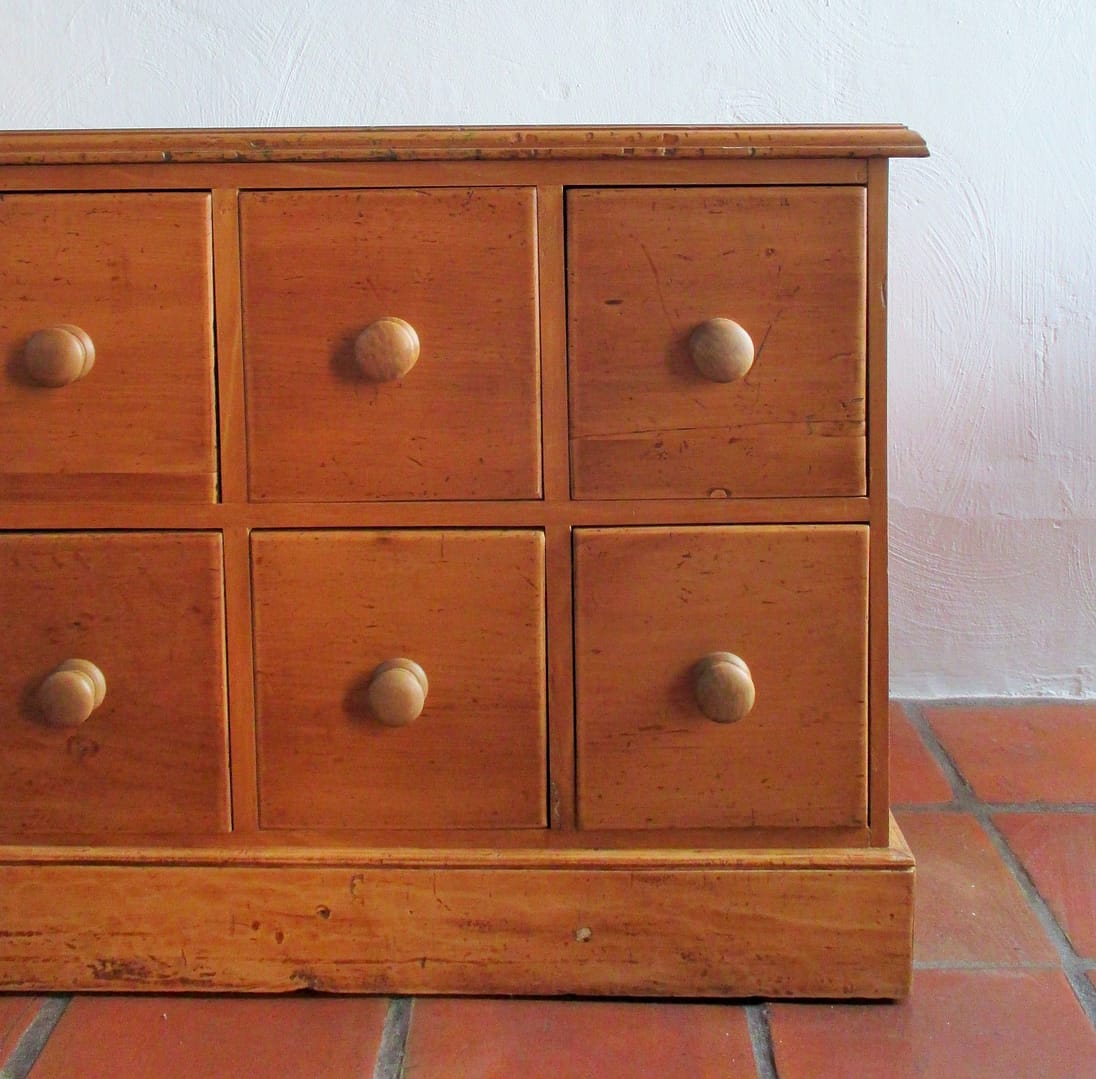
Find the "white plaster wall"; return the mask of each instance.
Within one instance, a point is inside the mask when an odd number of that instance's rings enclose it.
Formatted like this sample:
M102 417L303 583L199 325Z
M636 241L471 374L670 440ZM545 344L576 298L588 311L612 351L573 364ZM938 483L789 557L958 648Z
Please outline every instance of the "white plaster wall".
M586 123L905 122L926 136L935 157L893 164L891 293L892 691L909 696L1022 694L1096 697L1096 103L1096 5L1089 0L521 0L215 0L0 0L0 128L176 126Z

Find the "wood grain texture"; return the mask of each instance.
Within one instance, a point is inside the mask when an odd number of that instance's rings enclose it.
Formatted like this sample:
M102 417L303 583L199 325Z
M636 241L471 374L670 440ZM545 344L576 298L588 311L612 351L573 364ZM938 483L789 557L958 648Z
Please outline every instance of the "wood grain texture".
M574 689L573 685L571 507L569 500L570 475L568 441L567 358L566 321L554 315L566 308L566 262L564 196L563 187L540 185L537 190L537 228L539 259L539 297L542 365L541 374L542 440L545 503L540 507L546 526L546 610L548 637L549 769L549 827L569 832L575 825Z
M704 497L715 490L739 497L865 494L865 197L862 188L777 188L706 188L574 190L568 193L569 354L573 493L578 498ZM698 371L688 351L690 334L716 316L737 321L755 342L756 358L746 377L729 384L711 382Z
M866 686L867 528L806 526L801 527L674 529L583 529L575 533L576 618L575 623L579 818L582 828L621 828L856 825L866 821ZM751 714L735 724L716 724L702 714L693 693L695 665L712 651L730 651L746 660L757 688Z
M545 530L546 560L546 593L548 697L549 711L549 827L566 832L573 830L576 824L575 773L575 734L573 616L574 609L573 586L572 528L568 524L554 524Z
M209 534L64 534L0 536L0 608L20 624L5 634L0 652L0 834L10 842L27 833L92 833L104 838L136 833L225 832L229 826L224 670L224 635L220 537ZM88 658L103 671L110 689L100 708L77 730L46 727L35 714L32 697L42 678L59 662L72 657Z
M548 501L566 501L569 496L570 482L566 320L554 316L566 308L566 241L563 188L542 186L537 191L538 295L538 323L540 328L541 368L541 396L544 496Z
M921 136L900 125L744 125L736 127L541 127L536 129L493 127L407 128L354 128L193 131L188 130L11 132L0 135L0 163L129 162L181 163L190 161L237 162L244 161L407 160L601 158L718 158L926 156L927 150Z
M869 736L869 818L873 844L884 847L889 840L888 818L890 804L889 739L889 645L887 430L887 327L886 323L888 218L888 161L882 159L869 164L867 271L867 326L869 357L868 384L868 476L871 512L871 534L869 592L869 713L871 718Z
M887 811L885 320L887 155L923 155L922 139L901 126L847 127L441 129L0 134L0 227L19 241L0 250L0 344L7 343L0 423L0 607L27 624L0 651L0 988L36 990L723 995L903 996L910 978L913 860ZM89 332L95 367L42 397L55 411L10 434L29 384L12 358L33 331L61 323ZM27 708L42 677L73 656L101 664L109 690L85 723L66 732L36 723ZM406 319L422 348L405 377L370 385L354 368L357 336L380 318ZM363 704L372 673L398 656L423 665L424 709L404 728L385 727ZM755 353L712 368L723 385L700 376L687 348L694 327L714 318L741 322ZM728 652L747 663L755 699L744 716L718 693L700 711L695 678L701 657ZM745 703L749 690L723 658L712 668Z
M207 501L216 497L210 196L196 193L76 193L63 195L15 195L0 201L0 359L0 498L139 498ZM23 348L32 334L56 323L78 324L95 342L96 363L91 372L77 383L57 389L36 386L23 371Z
M0 503L0 528L44 529L82 527L199 529L238 526L262 528L356 527L527 527L645 523L656 524L799 523L868 523L870 508L867 498L775 499L740 499L714 498L698 500L644 500L641 513L634 502L623 500L528 500L457 502L449 501L374 503L266 503L194 505L186 507L164 503L86 501L78 503Z
M439 866L419 869L95 866L0 866L3 919L0 985L8 990L281 991L312 989L326 992L743 996L900 997L908 991L913 869L791 869L583 871L563 868L474 870Z
M628 156L593 160L575 159L448 160L432 161L403 160L195 163L114 163L30 165L0 165L0 191L170 189L361 189L365 188L569 185L609 185L738 184L865 184L868 162L858 158L790 158L687 159Z
M247 494L245 408L242 356L242 323L240 293L240 247L238 202L239 192L235 189L218 188L212 192L212 242L216 314L217 394L219 426L218 452L221 501L232 503L246 501Z
M252 589L249 529L236 525L224 528L222 534L224 565L227 697L229 709L229 737L232 822L233 832L245 842L259 830L256 750L254 656L252 614Z
M357 864L407 868L442 862L454 866L481 868L564 865L587 868L626 868L630 862L648 867L691 868L757 867L761 855L769 860L765 865L813 868L852 865L877 868L894 867L889 848L869 847L866 826L845 828L666 829L657 831L615 830L512 829L281 829L242 834L129 835L106 846L94 835L66 833L64 847L52 847L53 838L25 831L18 844L0 845L0 862L50 864L88 861L115 864L210 865L315 865L351 859Z
M354 192L247 193L241 196L245 367L248 402L248 442L251 498L259 500L322 500L537 498L541 492L535 214L535 192L527 189L444 189ZM360 377L354 363L354 341L366 326L389 315L413 324L421 343L421 358L404 379L376 384Z
M260 816L263 828L469 827L543 827L547 822L543 536L536 532L369 532L253 533L252 540ZM431 688L424 713L407 728L389 728L369 717L361 699L375 666L400 655L413 659L425 669Z

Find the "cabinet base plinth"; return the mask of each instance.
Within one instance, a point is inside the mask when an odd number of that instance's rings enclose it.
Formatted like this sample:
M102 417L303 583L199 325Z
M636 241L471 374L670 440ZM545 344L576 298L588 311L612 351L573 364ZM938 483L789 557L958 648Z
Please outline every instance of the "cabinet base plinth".
M12 990L276 992L297 990L390 994L614 995L648 997L743 997L900 998L909 991L912 950L914 863L895 828L889 849L734 852L722 866L717 857L678 852L662 862L608 858L598 866L598 852L531 857L527 865L486 851L455 866L419 859L356 860L351 853L319 863L269 858L218 865L208 853L166 864L132 856L60 861L56 850L41 861L12 859L9 847L0 864L0 988Z

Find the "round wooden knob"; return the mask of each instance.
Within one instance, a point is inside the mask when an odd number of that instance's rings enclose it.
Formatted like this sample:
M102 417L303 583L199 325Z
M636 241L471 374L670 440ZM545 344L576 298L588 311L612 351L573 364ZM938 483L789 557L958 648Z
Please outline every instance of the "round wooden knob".
M82 378L88 374L94 364L95 352L94 345L89 335L76 325L60 324L40 331L32 335L25 346L24 361L27 374L34 382L46 387L62 387Z
M709 380L720 382L730 382L743 378L751 368L755 355L753 342L748 332L738 323L726 318L712 318L696 327L689 337L689 350L695 365L700 373Z
M81 659L70 659L61 664L45 678L38 690L37 701L41 714L49 725L61 727L75 727L85 722L104 700L106 689L105 677L100 669L92 662Z
M731 723L743 719L752 709L755 699L755 689L749 669L741 658L729 652L714 652L704 657L696 667L694 684L696 700L700 709L708 718L721 723Z
M393 316L385 316L367 326L358 336L355 343L355 358L358 369L369 381L380 382L391 381L404 377L417 362L420 352L420 344L417 332L408 322Z
M407 658L396 658L380 664L374 671L367 689L367 700L370 711L375 718L388 726L399 727L408 725L420 715L424 707L428 690L427 676L420 665Z

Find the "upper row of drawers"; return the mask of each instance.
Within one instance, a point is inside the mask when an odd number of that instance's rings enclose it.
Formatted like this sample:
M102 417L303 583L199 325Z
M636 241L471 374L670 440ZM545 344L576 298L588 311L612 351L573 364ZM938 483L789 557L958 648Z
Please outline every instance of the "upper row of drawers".
M0 498L216 500L218 471L216 339L226 346L241 311L248 496L257 501L409 499L527 499L541 497L541 364L561 363L541 328L564 318L540 287L541 276L563 272L538 250L536 191L530 187L248 192L239 195L239 296L234 292L235 268L214 263L209 193L19 194L0 198L0 337L6 362L0 382ZM577 498L857 495L865 493L865 192L861 186L771 187L570 189L566 196L566 305L571 494ZM78 326L94 343L94 367L76 382L48 389L27 374L26 345L37 332L58 326ZM404 378L370 382L355 365L355 343L362 330L387 316L406 320L419 335L421 358ZM690 334L710 318L732 319L750 333L757 357L745 377L726 384L703 377L689 353ZM232 357L221 356L220 393L236 387Z

